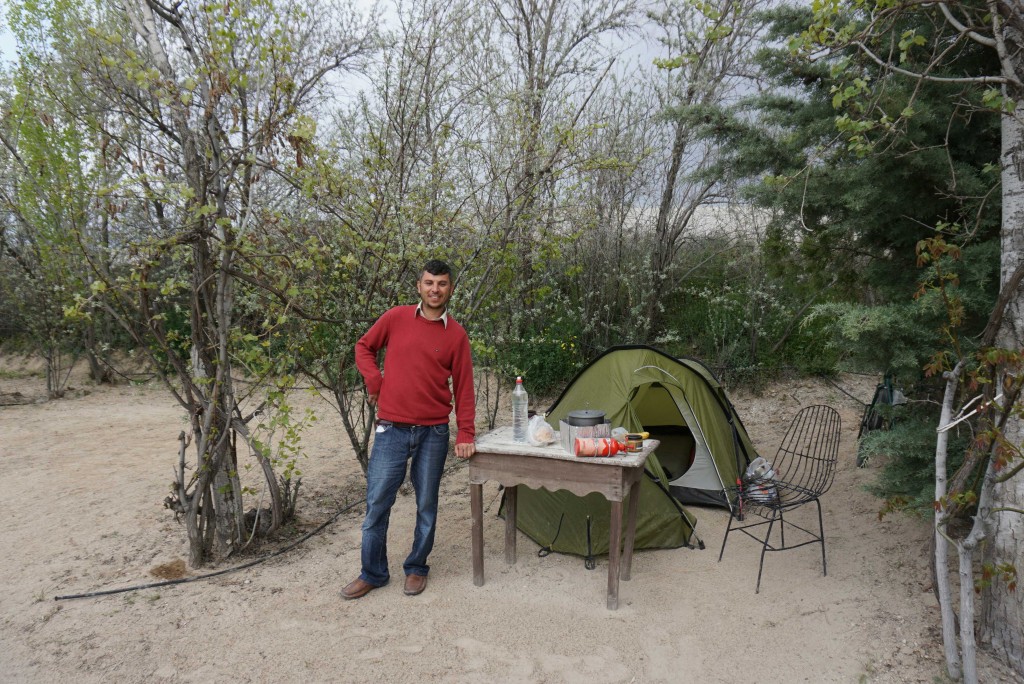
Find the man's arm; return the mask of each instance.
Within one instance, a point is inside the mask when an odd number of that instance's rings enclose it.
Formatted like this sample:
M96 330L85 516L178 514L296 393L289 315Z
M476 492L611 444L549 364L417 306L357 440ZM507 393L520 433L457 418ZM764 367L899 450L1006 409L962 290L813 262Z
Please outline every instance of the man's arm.
M470 458L475 452L475 398L471 352L468 337L464 336L457 351L452 369L452 387L455 400L455 409L457 429L455 452L456 456L463 459Z
M357 342L355 346L355 359L357 368L363 378L366 387L368 403L372 406L376 405L383 380L382 374L377 361L377 353L386 346L389 332L389 316L386 311Z

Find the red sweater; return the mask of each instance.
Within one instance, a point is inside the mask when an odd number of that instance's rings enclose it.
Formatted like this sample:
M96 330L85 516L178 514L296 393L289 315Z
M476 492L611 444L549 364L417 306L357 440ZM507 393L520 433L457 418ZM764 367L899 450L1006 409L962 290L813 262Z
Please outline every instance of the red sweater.
M380 419L420 425L439 425L448 423L454 394L457 431L456 443L473 443L475 436L475 401L472 364L469 341L464 328L448 315L447 325L441 320L431 321L416 313L416 305L397 306L384 313L359 340L355 347L355 359L369 394L378 394L377 414ZM386 347L383 375L377 364L377 353Z

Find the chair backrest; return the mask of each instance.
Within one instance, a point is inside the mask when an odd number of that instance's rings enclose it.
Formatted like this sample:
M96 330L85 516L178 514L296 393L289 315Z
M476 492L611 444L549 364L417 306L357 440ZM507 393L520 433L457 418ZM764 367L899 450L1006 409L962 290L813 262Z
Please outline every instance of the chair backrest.
M802 408L794 418L785 436L773 462L777 480L809 496L819 496L827 491L833 483L836 468L841 428L841 420L837 411L831 407L823 405L813 405Z

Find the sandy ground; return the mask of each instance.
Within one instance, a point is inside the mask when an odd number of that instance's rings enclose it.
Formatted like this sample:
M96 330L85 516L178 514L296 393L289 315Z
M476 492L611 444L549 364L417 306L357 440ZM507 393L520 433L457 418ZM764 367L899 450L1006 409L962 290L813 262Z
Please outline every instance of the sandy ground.
M768 557L760 595L754 593L759 546L741 535L731 537L724 562L716 562L728 515L723 510L695 509L706 548L637 552L631 581L621 583L619 611L605 609L607 557L589 572L580 558L555 554L540 559L535 543L520 535L517 564L505 565L496 486L484 487L486 585L473 586L467 473L455 466L443 482L439 526L428 589L419 597L406 597L398 580L358 601L342 601L338 590L358 573L361 505L287 553L251 568L187 584L74 600L54 597L150 583L181 570L186 556L185 533L162 504L172 477L183 413L160 386L90 387L79 379L70 399L0 407L0 458L3 463L0 592L0 680L16 682L211 682L215 681L432 682L577 682L583 684L643 682L945 682L936 608L927 572L928 524L895 514L878 521L880 502L862 490L876 472L855 467L855 441L862 405L822 381L781 383L758 397L737 391L731 395L757 447L772 456L792 415L803 405L826 402L840 410L844 422L839 477L824 501L829 573L823 577L817 546ZM362 475L329 408L309 400L322 418L306 436L298 528L311 531L341 507L362 498ZM30 361L0 359L0 394L40 398L44 382ZM392 574L401 580L401 562L411 541L414 497L399 496L391 524ZM875 380L849 375L838 382L856 397L869 400ZM1012 676L982 655L982 682L1012 681Z

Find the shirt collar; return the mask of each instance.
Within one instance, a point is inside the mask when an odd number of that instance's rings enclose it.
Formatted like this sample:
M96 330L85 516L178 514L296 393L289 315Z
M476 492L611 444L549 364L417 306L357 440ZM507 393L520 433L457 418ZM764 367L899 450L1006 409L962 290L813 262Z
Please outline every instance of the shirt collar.
M446 329L447 328L448 316L446 308L445 311L441 314L440 319L443 323ZM415 315L422 316L426 319L422 312L422 301L416 305Z

